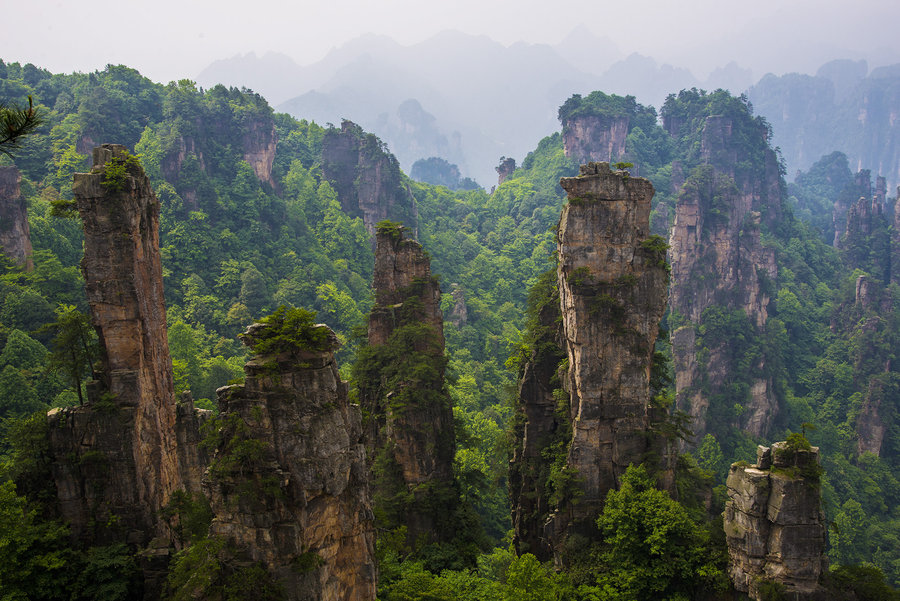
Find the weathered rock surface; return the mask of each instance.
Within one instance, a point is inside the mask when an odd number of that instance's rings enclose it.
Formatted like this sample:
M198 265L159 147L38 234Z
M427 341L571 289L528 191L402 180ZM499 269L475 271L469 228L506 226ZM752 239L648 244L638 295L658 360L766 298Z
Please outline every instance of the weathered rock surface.
M565 155L584 163L592 161L612 161L625 156L625 142L628 134L629 122L629 115L621 115L606 117L591 115L585 115L563 120L563 138Z
M649 239L649 216L653 187L648 180L609 170L608 163L592 163L582 167L580 176L560 180L569 196L558 227L558 282L563 336L568 365L564 386L569 395L569 413L573 432L565 466L577 474L579 487L583 493L575 504L565 500L548 525L546 537L558 547L569 531L590 531L609 491L617 488L619 479L630 463L640 463L652 446L647 434L651 424L649 378L659 322L665 309L668 275L665 263L665 244Z
M373 519L368 490L368 478L359 407L349 403L346 384L340 379L333 352L338 347L335 335L323 325L317 325L325 334L325 343L304 348L299 345L274 355L254 355L245 367L246 383L218 389L221 428L215 453L204 483L215 516L209 534L226 538L253 561L260 562L283 585L287 600L374 600L376 579ZM267 324L253 324L242 338L250 346L266 334Z
M367 134L357 125L349 121L343 121L340 130L334 129L326 131L322 144L322 167L324 175L333 185L343 210L354 217L361 217L368 231L374 236L376 224L386 219L402 223L416 235L418 216L415 200L410 189L404 184L398 161L374 134Z
M547 481L550 475L551 465L546 456L547 450L554 442L568 444L572 438L569 416L565 406L560 407L558 397L564 394L562 387L566 371L560 364L566 356L562 339L559 296L555 284L537 315L540 331L531 354L519 374L514 432L513 456L509 469L509 487L512 504L512 519L514 530L514 544L519 554L531 553L543 561L549 561L553 555L552 541L545 536L544 527L555 506Z
M0 250L16 263L29 271L33 269L31 240L25 201L20 192L20 181L21 177L17 168L13 166L0 167Z
M673 314L679 318L673 333L673 355L676 379L676 404L693 418L692 429L700 438L706 430L706 418L710 397L722 393L737 368L729 340L703 340L709 351L705 360L698 356L698 329L704 322L704 312L712 306L728 312L741 311L761 337L768 318L769 293L767 283L777 275L774 250L761 242L761 225L773 227L781 215L784 195L776 155L765 143L767 133L761 125L755 133L762 157L757 169L746 169L751 150L734 139L734 124L729 116L714 115L706 118L701 139L701 166L686 179L677 198L674 224L669 240L672 277L669 301ZM771 379L763 375L749 377L747 398L733 399L746 407L736 425L755 436L765 435L779 409ZM767 359L763 354L752 367L753 374L764 374ZM666 122L667 130L677 134L677 124Z
M827 568L825 556L825 520L821 505L818 448L805 449L791 447L785 442L778 442L770 448L759 446L757 464L753 466L733 464L727 480L728 499L724 516L724 525L730 559L729 574L737 590L748 594L754 600L760 599L759 586L762 581L772 581L783 584L790 599L825 599L824 592L819 583L819 578Z
M275 181L272 176L272 169L274 164L277 142L277 138L274 121L270 118L252 120L246 127L242 137L242 148L244 160L249 163L260 182L264 182L270 186L275 187Z
M137 483L137 494L149 515L157 515L172 492L182 487L178 464L175 431L175 404L171 362L168 347L158 232L159 203L139 165L127 163L127 149L117 145L104 145L93 150L94 165L90 173L75 175L74 191L85 234L85 251L82 266L93 324L99 336L103 366L103 387L115 408L134 407L132 450ZM121 175L111 176L114 166L122 167ZM104 179L115 178L115 184L104 184Z
M438 281L431 275L430 260L418 242L409 238L407 228L382 223L377 232L374 278L375 304L369 316L368 355L363 361L367 367L359 382L361 407L367 416L366 443L370 460L380 466L375 470L374 491L376 509L388 512L386 527L407 526L407 541L448 539L455 533L445 530L458 494L452 468L455 451L455 434L451 400L445 388L444 373L445 368L443 326Z

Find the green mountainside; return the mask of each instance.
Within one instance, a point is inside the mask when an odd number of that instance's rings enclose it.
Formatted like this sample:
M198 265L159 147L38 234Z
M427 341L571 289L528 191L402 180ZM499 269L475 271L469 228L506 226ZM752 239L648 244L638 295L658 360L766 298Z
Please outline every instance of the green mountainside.
M519 367L548 333L538 314L555 292L546 275L556 266L555 228L566 197L557 182L578 172L578 163L564 152L564 131L546 137L493 192L417 183L397 169L391 184L414 199L387 218L415 220L417 239L431 258L431 271L441 279L448 394L453 401L456 432L455 472L461 500L477 512L484 535L461 566L456 557L405 557L396 541L379 540L380 599L714 599L727 594L721 526L725 479L731 462L753 460L757 447L802 432L822 453L822 486L834 585L846 599L892 599L899 595L877 583L900 587L900 381L894 349L900 348L900 254L893 199L882 198L882 210L857 202L862 185L840 152L824 157L788 187L778 164L772 174L767 122L753 114L746 98L690 90L670 97L659 111L603 92L569 99L559 111L562 122L586 116L628 119L621 165L655 184L652 233L670 233L680 197L693 190L726 220L729 192L763 173L774 180L757 202L759 245L775 258L777 278L758 277L768 297L768 322L758 328L734 299L715 296L697 324L697 356L705 360L725 340L732 352L722 386L708 388L709 411L702 437L684 442L681 502L657 491L643 467L628 471L620 490L612 493L597 524L609 541L576 570L557 572L528 554L517 557L512 546L508 476ZM366 317L371 309L374 254L364 210L344 206L345 189L363 195L362 163L336 163L325 147L348 130L365 160L397 164L380 140L356 127L326 127L278 113L253 92L218 86L204 91L188 80L160 85L123 66L70 76L0 61L0 99L23 103L30 95L45 121L14 155L28 212L34 268L26 271L4 256L0 270L0 410L3 459L0 518L5 536L0 548L0 597L12 599L132 599L139 593L138 559L124 544L75 550L68 545L65 527L53 520L40 411L79 404L98 349L84 318L88 308L80 267L83 233L72 215L72 174L88 170L91 147L105 142L124 144L139 158L161 203L160 232L169 339L177 394L189 390L199 407L217 411L215 389L242 378L247 352L236 337L247 325L283 305L310 309L337 333L340 372L356 395L353 365L365 343ZM764 432L749 432L741 419L752 375L770 381L778 413ZM701 135L710 116L731 119L730 139L738 157L704 147ZM653 388L665 405L676 401L671 373L672 345L662 336L657 346L660 372ZM727 193L713 186L709 166L730 168ZM834 206L845 206L844 234L835 248ZM670 311L661 325L673 333L686 318ZM203 507L182 507L185 525L202 513ZM878 430L878 448L866 442ZM754 371L765 356L764 374Z

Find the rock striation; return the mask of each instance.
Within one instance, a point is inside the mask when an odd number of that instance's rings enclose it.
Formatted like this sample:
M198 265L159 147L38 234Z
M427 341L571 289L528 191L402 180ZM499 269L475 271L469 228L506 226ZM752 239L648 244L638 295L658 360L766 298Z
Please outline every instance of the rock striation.
M649 434L652 427L650 373L659 324L665 309L668 276L664 240L649 235L650 202L655 190L647 179L630 177L627 172L610 170L608 163L590 163L581 167L580 176L560 180L569 197L558 227L558 264L557 277L560 353L548 345L534 354L524 368L519 389L520 423L511 477L517 542L531 552L545 555L549 549L559 561L567 538L572 534L595 536L594 520L601 509L608 492L617 488L619 479L630 463L640 463L661 450ZM537 456L547 452L557 454L554 482L548 484L532 467ZM546 340L557 336L549 325L555 318L554 309L546 304L540 315ZM572 432L555 451L547 448L554 437ZM536 528L543 517L546 521L540 531ZM554 390L553 374L560 380Z
M398 161L374 134L366 134L357 124L344 120L339 130L335 128L327 130L322 142L322 167L324 175L333 184L343 211L354 217L361 217L369 233L374 236L377 224L385 219L405 224L415 235L418 221L417 207L411 191L403 179Z
M586 163L592 161L612 161L625 156L626 139L628 134L630 118L627 114L606 116L594 115L581 115L568 119L563 120L563 128L562 132L565 155L578 161Z
M443 382L445 367L443 325L438 282L430 273L430 260L418 242L408 237L408 229L390 222L381 222L377 229L374 277L375 304L369 316L368 347L362 352L356 369L362 409L366 415L366 444L374 474L374 495L376 512L385 517L379 528L407 527L407 539L414 548L418 541L448 540L455 535L449 520L459 497L452 467L455 454L455 433L451 400Z
M776 155L767 144L767 131L764 124L750 119L749 114L711 115L704 117L700 139L700 165L687 177L677 197L674 223L669 240L672 275L669 302L673 317L671 321L677 407L691 415L693 432L700 437L706 432L711 397L723 396L741 358L732 347L730 340L701 337L708 310L734 316L762 337L768 319L770 298L770 283L777 275L774 249L762 243L763 228L774 229L783 211L783 184ZM766 356L761 352L746 375L746 397L731 399L745 408L733 424L757 437L768 432L778 411L773 382L766 374ZM664 119L665 128L674 136L680 135L678 119ZM751 136L751 142L738 140L747 135ZM701 346L709 351L701 354Z
M20 183L21 177L17 168L13 166L1 166L0 171L0 250L16 263L29 271L33 270L32 247L30 239L30 232L25 201L20 192Z
M733 464L727 479L728 498L724 515L724 525L730 559L729 574L736 589L747 594L754 600L762 599L760 586L768 580L784 586L786 598L801 600L826 599L818 580L828 568L825 556L825 520L821 505L819 454L818 448L789 441L775 443L771 448L759 446L756 465Z
M582 495L569 511L558 513L558 517L568 514L569 523L590 522L599 512L609 491L617 488L619 478L630 464L639 463L652 448L647 436L650 426L650 371L660 320L665 310L668 279L664 241L649 238L649 219L653 187L647 179L629 177L626 172L612 172L607 163L591 163L581 168L580 176L559 181L569 196L557 230L558 250L558 282L564 342L568 363L565 386L569 394L569 410L573 433L565 466L578 474Z
M48 416L54 478L62 517L71 524L73 536L87 543L126 539L129 543L145 545L154 537L169 535L157 516L173 492L184 487L178 456L175 430L176 408L166 329L158 235L159 204L142 169L122 145L104 145L93 150L94 165L90 173L75 175L74 192L85 233L85 251L82 265L92 322L99 336L102 368L98 380L90 383L88 406L52 411Z
M214 455L203 484L215 516L209 535L223 538L254 562L260 562L282 587L287 601L359 599L365 601L375 599L376 576L373 521L359 407L349 403L346 384L341 381L333 352L339 346L333 332L324 325L309 325L300 332L306 341L294 341L262 353L256 351L245 367L245 384L222 387L217 391L220 415ZM251 325L241 339L252 348L261 341L283 333L283 320Z

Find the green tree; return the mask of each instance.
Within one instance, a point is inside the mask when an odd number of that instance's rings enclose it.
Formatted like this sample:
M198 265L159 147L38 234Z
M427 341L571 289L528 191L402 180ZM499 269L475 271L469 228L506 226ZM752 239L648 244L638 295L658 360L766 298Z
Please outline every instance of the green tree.
M39 110L34 107L32 97L28 95L28 108L24 108L14 104L10 105L0 102L0 153L10 156L21 147L21 138L34 132L43 122L43 116Z
M643 466L630 466L623 477L620 490L609 492L602 514L596 522L603 536L603 550L600 557L601 571L597 581L601 589L611 593L607 598L638 601L646 599L677 599L694 598L697 593L719 587L725 578L722 568L722 557L717 557L711 553L708 533L692 521L686 509L666 493L655 488L655 483Z
M78 310L75 306L62 304L55 311L57 317L56 321L44 327L56 333L51 342L51 352L49 356L49 369L63 374L69 379L78 396L79 405L83 404L82 382L86 373L94 377L93 362L99 358L99 346L95 333L87 315Z

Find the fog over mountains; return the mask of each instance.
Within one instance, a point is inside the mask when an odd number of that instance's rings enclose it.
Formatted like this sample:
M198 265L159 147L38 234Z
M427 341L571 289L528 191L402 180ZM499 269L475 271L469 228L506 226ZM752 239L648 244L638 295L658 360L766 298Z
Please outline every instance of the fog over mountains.
M726 89L737 95L748 90L764 75L723 57L725 63L711 68L703 79L685 68L636 53L625 56L609 38L597 36L582 24L556 45L519 42L506 46L483 35L446 31L413 45L403 45L384 35L366 34L337 47L317 62L302 67L283 53L245 54L213 62L197 76L197 83L208 88L218 83L250 88L266 97L276 110L318 122L338 124L347 118L382 137L407 173L417 159L438 156L458 165L462 175L472 177L488 189L497 181L494 169L503 155L521 161L542 137L558 130L557 109L570 95L597 90L636 97L640 103L659 108L667 95L685 88ZM807 167L821 154L841 148L829 147L828 132L822 132L800 152L793 152L794 143L782 141L790 171ZM776 123L777 138L787 116L778 112L785 102L758 88L752 98L760 113ZM862 75L841 81L826 72L820 84L842 89L834 97L842 100L869 70L862 60ZM773 90L773 81L787 76L766 75L766 90Z

